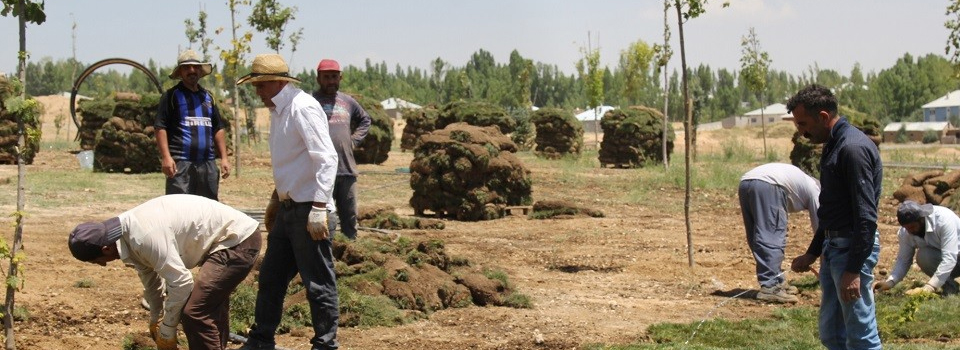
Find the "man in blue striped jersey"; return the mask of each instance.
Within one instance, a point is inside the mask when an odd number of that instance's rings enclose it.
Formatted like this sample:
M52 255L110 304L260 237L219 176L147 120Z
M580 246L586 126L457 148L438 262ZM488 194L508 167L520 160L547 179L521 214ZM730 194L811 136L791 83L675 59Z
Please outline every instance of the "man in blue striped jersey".
M199 85L199 80L212 72L211 63L202 63L194 50L187 50L179 55L177 66L169 77L181 80L177 85L167 90L161 97L156 120L154 126L156 130L155 135L161 159L161 170L167 176L165 194L192 194L218 200L219 177L227 178L230 173L230 165L226 152L224 123L210 93ZM221 158L220 169L216 163L217 155Z

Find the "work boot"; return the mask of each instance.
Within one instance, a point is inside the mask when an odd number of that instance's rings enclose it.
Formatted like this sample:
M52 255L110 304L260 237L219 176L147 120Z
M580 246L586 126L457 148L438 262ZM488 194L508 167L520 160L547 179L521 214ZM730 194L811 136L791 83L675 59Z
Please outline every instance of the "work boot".
M955 280L949 279L942 287L943 296L944 295L955 295L959 293L960 293L960 284L958 284Z
M794 295L789 294L785 289L780 286L775 286L773 287L761 287L759 292L757 294L756 298L760 300L779 303L795 303L800 300Z
M788 284L786 280L784 280L780 285L779 287L789 294L794 295L800 294L799 293L798 287Z

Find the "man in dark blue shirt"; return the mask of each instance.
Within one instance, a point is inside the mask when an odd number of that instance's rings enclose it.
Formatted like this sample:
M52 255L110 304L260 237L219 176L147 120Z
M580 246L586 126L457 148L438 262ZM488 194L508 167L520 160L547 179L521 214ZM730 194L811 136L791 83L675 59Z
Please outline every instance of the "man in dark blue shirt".
M165 194L194 194L217 200L220 174L225 178L229 177L230 166L226 152L225 132L219 111L210 93L199 85L199 81L202 77L211 73L212 68L210 64L200 62L195 51L187 50L180 54L177 66L170 75L170 79L180 79L179 83L165 92L161 97L157 117L155 123L157 145L161 156L161 170L167 176ZM218 169L215 158L218 154L221 159L221 169Z
M882 180L882 166L877 146L866 135L839 116L837 100L829 89L815 84L803 88L787 102L787 108L793 115L797 131L814 143L824 143L821 161L821 181L820 206L818 210L819 226L806 253L793 260L791 268L796 272L809 271L816 260L821 257L820 278L822 293L819 322L820 340L827 349L851 349L866 350L881 349L876 320L876 311L871 287L880 249L877 231L878 206Z

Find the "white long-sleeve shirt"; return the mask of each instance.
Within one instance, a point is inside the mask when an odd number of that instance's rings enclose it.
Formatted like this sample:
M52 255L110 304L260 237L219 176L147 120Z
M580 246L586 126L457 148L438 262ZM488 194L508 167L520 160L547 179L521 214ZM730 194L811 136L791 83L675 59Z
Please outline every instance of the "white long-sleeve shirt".
M817 180L811 177L795 166L783 163L767 163L754 168L743 175L740 180L759 180L783 188L787 196L787 211L791 213L806 210L809 214L812 228L815 233L818 227L817 211L819 207L820 184Z
M957 256L960 249L960 239L958 239L958 230L960 230L960 217L948 208L934 205L932 214L925 218L925 235L921 237L911 234L901 227L898 232L899 247L893 269L888 279L898 283L903 279L911 266L917 249L921 247L932 247L940 250L942 255L941 261L933 275L927 283L939 289L946 281L950 280L950 276L957 262Z
M276 191L281 198L290 198L296 202L330 202L331 195L338 164L338 157L330 137L327 118L320 104L309 94L296 87L290 82L272 99L276 107L270 109L271 123L269 142Z
M144 286L144 296L151 308L151 317L157 317L162 306L164 324L171 326L178 324L182 310L193 289L193 277L189 269L196 267L211 253L236 246L255 232L259 225L258 221L243 213L219 202L200 196L184 194L159 196L119 215L123 235L117 242L120 259L126 264L136 269ZM162 299L165 284L167 297Z

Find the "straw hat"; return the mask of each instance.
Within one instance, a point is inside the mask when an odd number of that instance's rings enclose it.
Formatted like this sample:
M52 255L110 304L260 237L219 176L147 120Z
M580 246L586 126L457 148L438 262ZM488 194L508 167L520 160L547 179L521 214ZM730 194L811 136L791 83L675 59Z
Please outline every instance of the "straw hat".
M189 49L182 52L178 57L177 63L177 67L173 70L169 76L169 78L174 79L181 79L180 75L179 70L181 66L186 65L198 65L202 66L202 73L201 77L208 75L212 72L212 64L205 62L200 62L198 54L193 50Z
M252 69L250 73L242 77L237 81L237 85L249 83L268 81L287 81L301 83L298 79L290 76L288 66L280 55L276 54L260 54L255 57L252 64Z

